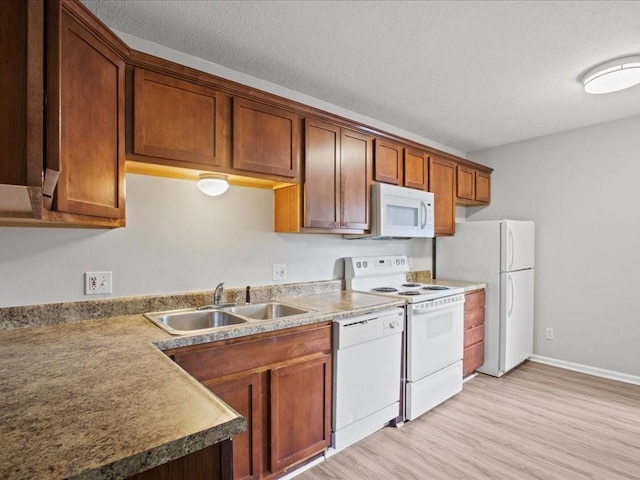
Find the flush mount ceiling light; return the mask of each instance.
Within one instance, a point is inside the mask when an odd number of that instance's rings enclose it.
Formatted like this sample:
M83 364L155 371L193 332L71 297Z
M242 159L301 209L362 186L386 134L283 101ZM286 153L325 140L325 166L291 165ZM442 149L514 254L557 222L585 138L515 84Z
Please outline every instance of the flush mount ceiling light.
M210 196L218 196L226 192L229 187L226 175L212 174L201 174L197 183L198 189L203 193Z
M640 55L621 57L601 64L593 68L584 74L582 78L583 85L586 92L592 94L598 94L614 92L631 87L640 83Z

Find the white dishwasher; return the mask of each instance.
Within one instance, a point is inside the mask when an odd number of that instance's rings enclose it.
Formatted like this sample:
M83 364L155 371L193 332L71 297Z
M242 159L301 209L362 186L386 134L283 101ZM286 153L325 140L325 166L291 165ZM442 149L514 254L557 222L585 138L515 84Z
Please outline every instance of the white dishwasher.
M333 325L334 345L334 374L332 436L332 448L338 451L369 435L388 424L401 419L401 396L402 386L401 379L403 348L404 308L396 308L365 315L336 320Z

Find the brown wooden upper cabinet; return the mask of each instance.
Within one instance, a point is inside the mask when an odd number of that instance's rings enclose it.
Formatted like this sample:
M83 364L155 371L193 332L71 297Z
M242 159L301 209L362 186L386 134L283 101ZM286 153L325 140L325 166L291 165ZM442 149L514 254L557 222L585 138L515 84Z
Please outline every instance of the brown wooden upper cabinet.
M403 186L403 147L396 143L376 138L374 142L375 146L374 165L374 180L380 182Z
M54 203L56 211L118 219L124 224L124 118L125 59L128 50L110 30L100 23L76 2L64 1L61 9L53 2L48 2L47 89L47 169L59 170L60 174ZM58 110L61 115L53 115Z
M456 176L456 163L435 155L431 155L429 162L429 191L434 192L435 210L435 236L441 236L454 235L455 231L455 198Z
M392 184L422 190L427 190L428 186L428 155L423 151L414 148L404 147L400 144L385 140L379 139L375 139L374 172L374 180L379 182Z
M229 96L205 86L141 68L136 68L134 72L133 91L133 150L135 154L172 160L161 163L190 168L209 170L229 165L230 151L230 109L231 101ZM136 156L136 160L149 161Z
M428 165L429 157L426 152L420 150L406 147L404 150L404 186L420 190L428 190L429 180L429 174Z
M457 165L457 174L456 203L462 205L481 205L490 203L490 172L481 171L481 170L464 165Z
M299 177L299 170L301 155L301 119L298 114L274 106L240 97L233 97L233 150L232 165L234 169L251 172L275 175L283 177L295 178Z
M304 227L347 231L354 230L363 231L369 229L370 194L372 155L372 140L369 136L322 121L307 119L305 123L305 166L304 189Z
M286 232L362 233L370 227L370 187L372 179L372 137L331 123L313 119L305 119L305 151L303 192L295 185L275 190L275 232Z
M114 227L124 225L125 202L124 187L124 137L125 61L129 49L81 4L72 0L41 2L10 1L0 2L0 19L3 44L13 46L2 50L3 71L7 74L0 76L0 89L3 103L6 95L18 109L4 108L0 122L3 138L3 149L11 158L0 166L0 182L26 187L30 208L24 208L20 198L25 192L19 188L10 190L9 197L15 195L16 208L0 205L1 224L27 224L48 223ZM46 103L41 93L47 91Z

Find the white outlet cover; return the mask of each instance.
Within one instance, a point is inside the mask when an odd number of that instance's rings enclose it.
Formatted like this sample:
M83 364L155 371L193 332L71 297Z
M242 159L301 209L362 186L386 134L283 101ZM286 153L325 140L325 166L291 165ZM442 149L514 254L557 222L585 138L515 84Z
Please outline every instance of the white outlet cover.
M286 264L273 264L272 277L273 280L286 280L287 276L287 269Z
M112 272L85 272L85 295L108 294L112 293Z

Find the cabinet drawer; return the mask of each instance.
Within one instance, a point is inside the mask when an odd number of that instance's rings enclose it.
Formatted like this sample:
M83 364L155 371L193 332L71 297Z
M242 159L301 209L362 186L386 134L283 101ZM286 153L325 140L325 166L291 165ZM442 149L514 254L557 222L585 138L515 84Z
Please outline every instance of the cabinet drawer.
M464 349L463 358L463 378L469 375L472 373L478 368L483 365L484 361L484 343L483 341L470 347Z
M231 374L254 369L265 369L270 365L319 352L331 353L331 325L326 325L308 330L295 332L261 339L241 341L237 343L218 346L212 344L210 348L183 351L177 350L174 354L175 362L201 382Z
M485 291L483 290L473 292L465 294L465 301L464 308L465 312L480 308L485 306Z
M465 331L476 327L484 324L485 310L484 308L480 308L470 311L466 311L464 314L464 327Z
M484 340L484 323L476 327L465 331L464 334L464 349L479 342Z

